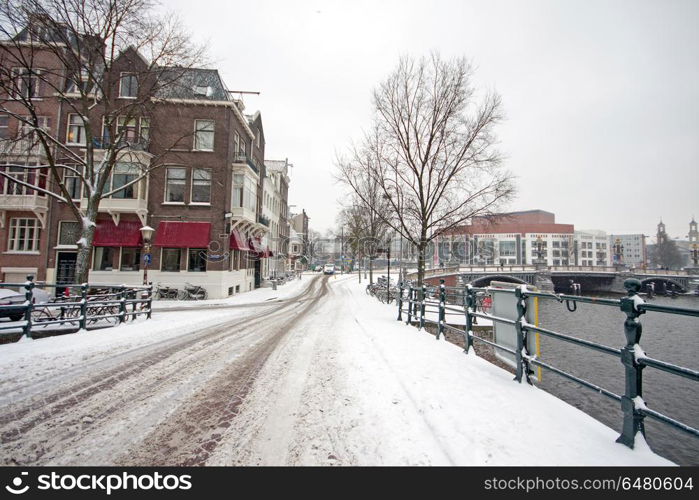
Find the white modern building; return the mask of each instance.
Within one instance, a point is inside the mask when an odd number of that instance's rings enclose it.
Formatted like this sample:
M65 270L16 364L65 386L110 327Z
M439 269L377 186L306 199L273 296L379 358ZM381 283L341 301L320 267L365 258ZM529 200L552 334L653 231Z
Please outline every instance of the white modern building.
M606 267L612 265L612 260L609 237L605 231L599 230L576 230L574 234L574 250L575 260L574 265L596 267Z
M648 256L646 244L646 236L643 234L609 234L609 246L612 257L612 263L614 260L614 246L617 238L623 247L622 254L622 260L621 264L631 268L641 267L648 262Z

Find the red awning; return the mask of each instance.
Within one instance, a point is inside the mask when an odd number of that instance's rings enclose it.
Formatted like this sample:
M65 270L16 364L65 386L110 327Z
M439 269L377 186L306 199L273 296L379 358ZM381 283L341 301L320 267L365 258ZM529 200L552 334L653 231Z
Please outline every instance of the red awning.
M186 222L164 221L160 222L155 232L155 246L174 248L207 248L211 240L210 236L211 230L211 223L207 222Z
M237 230L232 230L230 237L230 248L235 250L244 251L249 251L251 250L245 240Z
M93 241L93 245L97 247L142 247L142 242L140 229L141 225L139 221L127 221L123 220L116 226L112 220L106 220L104 221L98 221L96 227Z

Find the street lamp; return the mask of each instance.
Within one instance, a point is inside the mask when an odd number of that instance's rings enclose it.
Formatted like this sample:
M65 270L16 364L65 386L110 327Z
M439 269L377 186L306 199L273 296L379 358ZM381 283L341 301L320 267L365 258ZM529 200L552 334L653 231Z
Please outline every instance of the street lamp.
M151 242L153 234L155 230L151 227L146 225L141 228L140 231L142 235L142 239L144 244L144 252L143 259L144 267L143 284L147 286L148 282L147 273L148 267L152 260L151 249Z
M614 252L615 266L620 267L622 266L623 252L624 247L622 243L620 238L616 238L614 244Z

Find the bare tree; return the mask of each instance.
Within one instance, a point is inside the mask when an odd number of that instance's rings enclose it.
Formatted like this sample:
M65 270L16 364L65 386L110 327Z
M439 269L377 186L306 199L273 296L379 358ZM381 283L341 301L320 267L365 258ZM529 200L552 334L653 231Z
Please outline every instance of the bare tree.
M473 68L462 58L446 61L436 54L418 60L408 57L401 58L397 67L373 92L375 116L371 133L366 133L360 146L352 149L353 162L340 165L340 176L369 207L376 206L367 199L358 181L367 178L376 180L382 198L388 201L391 216L381 218L416 248L418 257L418 283L423 283L426 249L432 240L477 216L495 213L514 193L510 174L502 169L500 153L496 149L493 128L501 119L501 99L491 92L478 100L472 84Z
M359 252L369 260L370 283L373 283L373 261L377 258L379 249L386 236L388 221L394 219L394 213L386 194L382 187L382 182L377 173L377 169L372 156L369 151L355 148L349 158L338 158L337 163L339 170L338 180L351 188L353 195L349 208L361 233L361 239L355 243L360 247Z
M653 248L650 257L651 264L655 266L667 269L678 269L682 267L683 263L683 259L681 254L675 241L667 238L661 238Z
M101 200L127 189L132 189L158 165L162 155L143 155L150 138L150 115L160 91L176 84L189 68L201 61L204 49L193 46L178 20L174 16L155 17L151 0L3 0L0 7L0 113L15 119L18 124L16 134L3 142L2 154L11 169L0 169L1 176L16 184L66 203L81 226L75 276L77 282L87 282L92 244ZM47 122L46 111L50 102L58 103L59 110L70 113L66 130ZM15 175L18 168L39 175L48 175L50 181L42 185L26 175ZM125 169L120 183L110 181L118 163ZM157 150L167 152L169 146L161 145Z

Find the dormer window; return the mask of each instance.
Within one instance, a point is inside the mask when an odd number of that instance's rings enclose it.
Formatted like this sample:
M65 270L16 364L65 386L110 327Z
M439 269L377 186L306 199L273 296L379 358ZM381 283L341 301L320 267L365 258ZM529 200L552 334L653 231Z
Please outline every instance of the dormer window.
M213 91L212 87L208 86L193 86L193 91L195 95L200 96L210 97L213 95Z
M124 98L136 98L138 94L138 80L136 75L132 73L121 73L120 78L119 97Z

